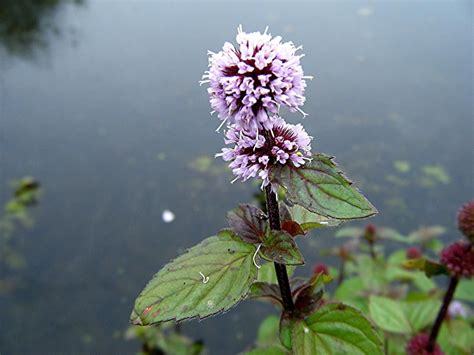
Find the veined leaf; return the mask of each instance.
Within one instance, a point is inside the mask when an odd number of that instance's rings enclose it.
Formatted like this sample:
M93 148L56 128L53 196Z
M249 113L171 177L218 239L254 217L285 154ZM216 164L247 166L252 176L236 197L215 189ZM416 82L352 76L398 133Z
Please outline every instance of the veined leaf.
M295 205L287 208L290 213L293 220L299 224L303 230L307 231L316 228L335 227L341 224L342 221L335 219L316 214L299 205Z
M317 310L307 318L303 320L295 320L290 324L291 328L291 346L293 354L298 355L302 354L307 355L316 354L320 355L345 354L383 355L383 344L377 332L368 320L357 310L349 306L338 303L331 303L323 306Z
M281 295L279 286L277 284L261 282L254 282L251 286L249 295L248 297L252 299L255 298L261 298L270 301L270 302L279 306L283 306L283 303L281 299Z
M287 355L289 354L282 346L276 345L272 345L274 346L262 347L256 348L250 351L245 353L245 355Z
M165 266L156 274L137 298L131 317L131 322L140 325L148 325L171 320L180 320L197 317L204 318L228 310L246 296L257 275L257 269L253 261L253 256L256 250L255 246L244 242L229 230L223 230L216 236L208 238Z
M472 302L474 302L474 279L470 280L466 279L461 279L459 283L455 292L454 298L457 299Z
M403 302L403 309L406 315L411 327L414 332L418 332L432 325L438 313L441 303L439 300L433 299L420 301L410 302Z
M279 327L280 319L275 315L270 315L262 321L258 329L257 336L257 344L261 347L280 343L279 338Z
M419 332L431 325L434 321L438 312L441 302L434 299L428 299L420 301L412 301L410 302L393 300L385 297L371 296L369 303L370 316L379 327L386 331L399 334L409 334Z
M260 252L261 256L268 261L273 261L281 264L290 265L300 265L304 264L304 259L295 242L292 236L285 231L281 230L280 231L268 229L263 239L263 243Z
M247 204L242 204L229 212L227 217L229 225L233 232L243 239L245 241L251 243L260 243L265 231L267 223L265 214L257 207Z
M258 275L257 280L259 282L264 282L274 284L278 284L278 281L276 275L275 268L273 263L267 262L268 263L264 263L258 271ZM296 268L296 266L287 265L287 270L289 278L290 277L292 276Z
M399 302L388 298L376 296L370 296L369 306L370 316L374 323L382 329L394 333L402 333L400 334L410 333L412 329L404 311Z
M332 161L332 157L319 153L313 155L312 160L304 165L298 168L287 165L278 167L272 170L271 176L271 180L286 188L286 197L291 203L300 205L310 211L320 215L337 219L357 219L369 217L377 213L375 208L352 184L343 174L336 164Z

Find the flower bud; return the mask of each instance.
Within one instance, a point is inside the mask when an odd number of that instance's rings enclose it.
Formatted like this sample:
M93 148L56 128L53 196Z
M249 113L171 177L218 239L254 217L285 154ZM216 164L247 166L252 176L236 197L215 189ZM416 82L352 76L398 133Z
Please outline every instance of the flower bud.
M474 200L471 201L463 205L459 211L457 216L458 228L471 243L474 244Z
M327 266L323 263L318 263L313 266L313 273L316 274L320 274L329 275L329 270Z
M462 241L458 241L453 243L442 250L440 259L442 264L444 264L448 269L451 275L457 277L464 277L470 279L474 274L474 247L469 243Z
M429 338L428 334L421 333L411 338L408 343L406 349L407 355L443 355L440 346L436 343L434 346L433 351L429 352L427 349Z
M422 254L421 250L417 247L411 247L406 250L406 255L407 259L416 259L421 257L422 255Z

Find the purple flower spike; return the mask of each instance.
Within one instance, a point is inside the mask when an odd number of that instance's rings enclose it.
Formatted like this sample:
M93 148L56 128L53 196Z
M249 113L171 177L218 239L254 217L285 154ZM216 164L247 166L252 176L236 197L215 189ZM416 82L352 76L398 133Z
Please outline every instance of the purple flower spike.
M234 148L223 148L221 153L215 155L220 156L226 161L231 161L229 166L236 177L234 181L239 179L245 181L252 177L257 177L263 179L262 188L269 184L269 173L272 166L290 164L296 167L303 165L311 156L311 148L310 144L312 139L306 132L301 124L294 125L288 124L280 117L274 116L269 121L271 125L268 132L264 136L262 131L247 131L235 124L229 127L225 135L225 144L234 144Z
M291 111L299 111L306 115L300 108L305 102L304 92L306 85L305 79L312 78L304 75L299 59L303 56L295 54L301 47L296 48L292 42L281 42L281 37L273 37L269 34L257 32L245 33L240 26L236 38L237 45L226 42L219 53L209 52L209 70L204 74L201 83L209 83L208 91L212 108L217 112L220 119L224 121L221 126L227 121L240 129L244 129L249 132L254 132L258 129L269 129L273 126L271 120L274 114L278 114L280 105L288 106Z

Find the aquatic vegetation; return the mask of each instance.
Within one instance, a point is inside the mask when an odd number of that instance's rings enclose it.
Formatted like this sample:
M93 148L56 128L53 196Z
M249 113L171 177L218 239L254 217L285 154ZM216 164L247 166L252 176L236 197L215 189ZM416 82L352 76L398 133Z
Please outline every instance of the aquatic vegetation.
M41 193L39 182L31 177L26 177L13 181L12 186L13 191L11 199L6 202L3 213L0 217L0 294L11 291L14 288L17 281L12 272L21 269L25 266L26 262L22 254L17 250L13 236L15 232L18 228L30 228L34 223L33 217L29 214L29 209L37 204Z
M375 216L377 210L343 173L332 156L321 153L311 153L310 137L301 125L290 125L279 115L279 106L286 106L296 112L304 102L304 78L297 50L291 42L283 43L265 32L246 34L239 28L236 47L226 43L222 52L210 54L210 70L205 74L203 84L208 82L211 106L218 112L226 131L224 142L234 147L224 149L218 155L229 161L233 174L243 182L253 177L260 182L264 198L259 199L261 207L243 203L228 213L228 226L204 240L164 266L148 283L135 301L130 318L131 323L137 326L169 326L173 322L205 318L229 311L245 298L268 301L276 307L280 315L265 319L260 328L255 347L247 350L249 354L314 354L353 353L366 354L401 353L405 350L414 353L432 353L450 346L467 353L473 348L471 343L460 343L445 335L452 323L444 320L457 286L470 277L473 248L469 241L461 246L466 263L458 262L459 248L453 253L450 246L439 262L428 258L440 245L430 244L443 230L439 228L419 230L406 237L391 228L380 228L370 223L363 228L348 228L337 231L335 237L350 237L350 241L331 250L331 254L341 258L339 271L318 263L309 277L291 277L294 269L305 263L303 252L297 244L298 240L321 228L338 227L341 223ZM450 286L441 301L442 291L430 277L450 274ZM456 331L469 337L473 332L468 321L456 318ZM383 244L385 240L402 243L403 249L386 256ZM335 278L337 282L333 293L328 292Z

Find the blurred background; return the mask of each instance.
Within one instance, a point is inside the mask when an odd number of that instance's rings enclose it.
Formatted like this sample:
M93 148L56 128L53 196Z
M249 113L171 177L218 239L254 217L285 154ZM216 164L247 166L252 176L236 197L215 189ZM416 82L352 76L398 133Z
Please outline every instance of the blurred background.
M48 353L135 353L140 344L123 339L133 301L150 277L166 262L226 225L226 211L253 199L259 184L228 183L233 179L223 162L212 157L223 145L222 135L214 131L220 122L211 116L206 90L197 84L207 66L207 50L218 51L225 41L233 41L239 24L247 31L263 31L268 24L271 33L304 46L303 69L316 78L307 85L304 127L314 137L313 150L335 155L340 165L380 211L370 222L397 229L404 235L422 226L440 225L445 228L444 241L459 238L453 220L458 207L473 196L474 140L472 74L472 1L416 1L252 2L182 1L2 0L0 7L0 203L6 206L3 216L3 265L0 269L0 352L7 354ZM257 302L245 302L228 313L200 322L183 323L183 332L203 341L212 354L237 353L253 342L258 322L273 309ZM299 272L308 274L316 261L336 262L320 253L336 243L330 230L316 233L300 241L308 265ZM12 193L32 182L18 179L30 175L42 191L37 202L25 205L12 203ZM303 121L299 114L284 116L293 123ZM8 213L21 216L8 222Z

